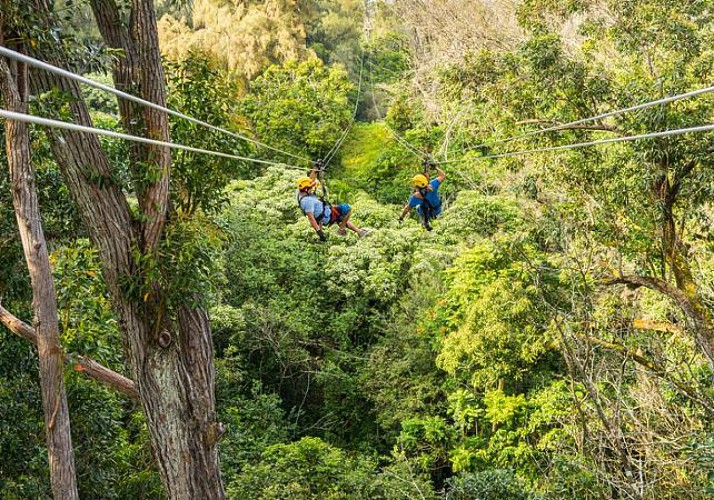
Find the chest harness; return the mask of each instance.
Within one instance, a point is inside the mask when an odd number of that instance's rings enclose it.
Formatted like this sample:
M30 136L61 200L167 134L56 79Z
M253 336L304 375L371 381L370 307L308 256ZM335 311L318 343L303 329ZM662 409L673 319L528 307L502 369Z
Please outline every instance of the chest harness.
M334 207L326 200L327 196L326 184L324 178L325 167L323 160L316 160L314 163L314 167L318 174L321 185L322 195L318 197L321 207L319 214L312 213L317 223L322 224L325 219L325 214L330 213L331 215L328 224L339 223L342 217L338 210ZM297 201L300 208L304 215L308 215L302 205L302 200L309 196L318 196L315 194L310 194L306 191L299 191L297 197Z

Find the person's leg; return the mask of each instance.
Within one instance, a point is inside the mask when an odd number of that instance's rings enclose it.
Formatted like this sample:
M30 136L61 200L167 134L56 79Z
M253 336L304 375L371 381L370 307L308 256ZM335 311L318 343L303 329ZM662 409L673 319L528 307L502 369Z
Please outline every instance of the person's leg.
M346 227L361 237L367 236L370 232L370 231L357 227L354 223L349 220L351 216L351 207L347 204L343 204L339 206L341 217L339 223L339 232L344 235Z
M358 233L359 229L349 220L351 216L351 209L350 211L343 215L340 224L340 229L345 230L343 229L348 228L351 230Z
M352 212L349 204L342 204L337 207L340 213L339 228L340 232L344 232L346 227L355 232L359 233L360 229L358 228L349 220Z
M431 225L430 224L430 218L431 210L425 207L418 207L422 209L419 212L420 217L422 221L422 223L424 227L427 231L431 231L432 229Z
M368 230L358 228L355 224L350 221L346 221L345 224L346 227L353 231L361 237L363 237L369 234L371 232ZM346 217L349 217L349 213L348 216Z

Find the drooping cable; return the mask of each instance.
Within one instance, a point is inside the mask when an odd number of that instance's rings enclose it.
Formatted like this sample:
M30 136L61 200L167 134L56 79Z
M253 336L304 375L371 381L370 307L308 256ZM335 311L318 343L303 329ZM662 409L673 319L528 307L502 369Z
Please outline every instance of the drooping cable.
M161 111L173 116L184 119L190 122L253 144L302 161L309 162L310 160L306 158L280 149L242 135L208 123L192 117L180 112L172 110L101 83L47 63L9 49L5 47L0 46L0 55L4 56L29 65L87 85L113 94L119 97L156 110Z
M577 120L563 124L533 131L510 137L476 145L471 147L462 149L456 152L462 153L498 144L502 144L524 138L538 135L549 132L564 130L584 124L623 114L673 102L701 95L707 93L714 92L714 85L708 87L647 102L641 104L604 113L598 115Z
M340 149L356 119L358 109L361 95L363 74L365 55L365 49L363 45L361 49L360 65L357 94L355 100L353 112L350 121L335 144L327 154L324 162L324 166L327 167L338 151Z
M383 123L384 128L388 131L394 140L395 140L407 150L416 156L422 159L426 159L429 155L410 144L407 140L403 138L395 131L385 123ZM372 92L372 101L376 116L381 120L384 120L380 113L374 92ZM370 81L374 74L374 67L371 60L369 59Z
M231 159L269 165L274 165L302 170L305 169L293 165L241 156L215 151L197 148L176 143L162 141L93 127L89 127L73 123L55 120L22 113L13 112L4 109L0 109L0 118L35 124L50 127L106 136L115 138L159 146L191 152L216 156Z
M451 160L441 162L442 164L469 161L504 158L528 154L566 150L606 144L672 136L690 133L705 132L714 130L714 123L701 126L669 130L649 133L632 136L626 136L580 143L569 144L565 145L524 150L520 150L465 159Z

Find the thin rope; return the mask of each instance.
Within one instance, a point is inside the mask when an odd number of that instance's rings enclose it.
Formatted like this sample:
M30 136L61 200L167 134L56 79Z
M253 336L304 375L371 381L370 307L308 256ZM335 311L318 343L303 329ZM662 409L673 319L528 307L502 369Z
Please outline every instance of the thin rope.
M364 44L361 49L360 66L357 94L353 111L352 116L348 125L325 159L324 166L326 168L334 157L342 145L355 121L359 105L361 94L363 74L365 54Z
M344 142L348 134L356 119L358 109L361 95L363 79L365 56L366 51L364 46L370 41L373 27L372 20L373 11L371 7L376 7L375 3L369 0L365 0L363 7L364 11L363 18L363 27L365 34L365 43L361 44L360 66L358 84L358 88L351 120L343 132L338 140L328 153L325 159L323 168L326 168L339 150Z
M387 130L393 138L395 140L403 147L416 156L422 159L426 159L429 155L416 148L403 138L395 131L384 122L382 124ZM372 101L375 113L382 122L384 119L379 111L374 92L372 92ZM374 73L374 67L370 59L369 63L370 73L370 77L373 77Z
M468 148L461 149L456 153L462 153L488 146L510 142L515 140L533 136L549 132L563 130L579 125L630 112L636 111L696 96L714 91L714 86L704 88L652 101L647 102L637 105L608 112L594 116L543 129L533 131L515 136L497 140L489 143L484 143Z
M711 131L714 130L714 124L710 124L695 127L669 130L638 135L599 140L595 141L542 148L515 151L478 157L474 157L466 159L452 160L441 162L442 164L469 161L504 158L527 154L565 150L593 146L597 145L632 141L653 138L666 137L690 133Z
M0 118L57 128L105 136L175 149L203 154L207 154L236 160L247 161L261 164L281 166L286 166L295 169L303 170L305 169L293 165L235 155L221 152L196 148L176 143L162 141L91 127L84 126L72 123L49 119L22 113L18 113L10 111L4 109L0 109Z
M417 148L410 143L404 138L402 137L394 130L385 123L383 125L397 142L410 152L421 159L425 159L429 158L429 154Z
M222 128L159 105L82 76L9 49L0 46L0 54L6 57L67 78L113 94L121 98L134 102L188 121L251 143L256 145L299 160L310 162L308 159L271 146L245 136Z

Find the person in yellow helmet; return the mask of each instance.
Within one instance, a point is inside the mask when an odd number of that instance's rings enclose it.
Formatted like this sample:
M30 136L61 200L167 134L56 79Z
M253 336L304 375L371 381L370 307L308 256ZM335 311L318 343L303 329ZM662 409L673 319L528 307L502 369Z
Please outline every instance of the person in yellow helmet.
M412 208L416 209L426 229L431 232L430 221L440 215L442 211L442 205L441 200L438 194L438 190L446 177L445 172L436 166L437 176L430 180L423 174L415 175L412 179L413 193L399 217L400 223L407 216Z
M338 204L332 205L325 200L318 197L315 192L317 184L317 171L314 167L308 177L302 177L297 180L297 198L298 204L301 209L322 242L327 240L326 236L323 230L323 226L338 225L337 233L341 236L346 236L346 230L347 228L356 233L359 237L363 237L370 233L368 230L360 229L349 220L351 215L351 208L349 204Z

